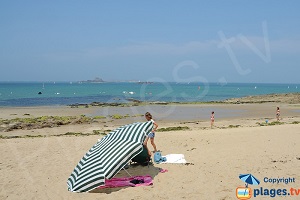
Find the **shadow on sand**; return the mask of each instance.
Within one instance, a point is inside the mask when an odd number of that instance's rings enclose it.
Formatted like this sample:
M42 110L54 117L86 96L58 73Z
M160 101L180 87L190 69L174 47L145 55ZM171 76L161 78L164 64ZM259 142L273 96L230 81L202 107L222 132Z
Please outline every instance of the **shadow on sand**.
M132 176L142 176L149 175L153 178L152 179L157 175L159 174L161 168L157 167L155 167L152 163L147 166L143 166L138 164L131 164L129 168L125 170L127 170L127 172L124 170L122 170L118 173L117 173L115 177L117 178L126 177L130 177L129 174ZM113 192L120 191L120 190L128 188L129 187L119 187L115 188L100 188L102 189L97 188L89 192L92 193L104 193L109 194Z

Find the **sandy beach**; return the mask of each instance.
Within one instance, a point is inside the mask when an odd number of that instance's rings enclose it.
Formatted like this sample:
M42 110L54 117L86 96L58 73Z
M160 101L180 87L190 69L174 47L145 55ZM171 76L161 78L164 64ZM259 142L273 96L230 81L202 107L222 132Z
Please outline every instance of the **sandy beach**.
M238 178L240 174L250 173L260 180L260 186L250 186L253 190L262 187L266 189L281 189L300 188L300 103L270 102L268 103L223 104L158 105L118 108L94 108L46 107L0 108L0 119L7 119L46 116L77 116L81 115L92 116L103 116L107 118L90 123L82 124L71 124L50 128L23 130L1 131L0 147L1 154L0 163L0 199L163 199L236 199L236 188L246 184ZM151 175L153 179L153 186L107 189L97 189L89 193L72 193L67 190L67 179L80 159L102 135L78 136L57 136L70 132L91 133L95 130L108 131L128 123L145 120L142 115L147 111L152 113L160 128L187 126L188 130L157 132L155 139L157 147L162 151L162 155L171 154L184 154L188 164L154 164L148 167L139 166L131 167L127 170L133 175ZM274 184L264 182L265 178L295 178L295 182ZM215 127L210 128L210 113L213 109L215 113ZM277 105L281 111L280 124L276 122L275 114ZM127 117L120 119L114 119L107 117L114 114L127 115ZM123 177L128 176L124 171L120 171L115 177ZM269 195L259 195L257 199L270 199ZM286 199L297 199L296 196L291 195L282 197ZM159 173L160 168L167 169L169 172ZM27 135L35 136L40 135L40 137L23 137ZM12 136L19 136L16 138L6 138Z

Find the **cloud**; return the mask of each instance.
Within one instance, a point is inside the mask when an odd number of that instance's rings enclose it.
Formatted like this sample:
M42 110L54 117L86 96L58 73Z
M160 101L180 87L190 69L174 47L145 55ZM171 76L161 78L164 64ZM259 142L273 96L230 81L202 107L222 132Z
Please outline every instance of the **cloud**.
M295 54L299 55L300 51L300 39L281 39L279 40L274 41L270 44L271 48L271 51L274 52L282 53Z
M231 48L238 51L242 51L243 53L247 51L251 51L251 47L250 46L257 48L258 50L262 52L266 52L268 47L269 49L270 47L270 51L274 53L283 53L288 54L293 53L300 52L300 37L299 39L295 38L270 39L269 37L247 36L240 34L237 35L232 37L230 37L226 36L226 40L228 40L228 44L230 44ZM221 37L220 40L218 44L219 48L222 43Z
M217 41L212 40L210 41L203 41L205 42L194 41L186 43L179 45L167 43L147 43L133 44L125 46L103 48L103 47L99 48L89 49L85 51L85 55L90 57L99 56L119 56L142 55L183 55L193 53L205 52L210 51L217 48Z
M204 55L215 55L219 53L226 53L226 50L222 46L222 42L221 38L213 40L201 41L193 41L181 44L163 43L152 43L148 42L111 47L100 47L84 49L78 49L71 52L66 52L48 53L43 57L50 60L60 61L95 60L113 57L113 58L131 56L155 56L159 55L170 56L180 56L201 54ZM236 54L251 54L259 52L265 56L268 50L271 54L276 53L289 54L300 53L300 39L287 39L271 40L268 38L251 36L237 35L236 36L230 37L226 36L226 40L230 40L229 45Z

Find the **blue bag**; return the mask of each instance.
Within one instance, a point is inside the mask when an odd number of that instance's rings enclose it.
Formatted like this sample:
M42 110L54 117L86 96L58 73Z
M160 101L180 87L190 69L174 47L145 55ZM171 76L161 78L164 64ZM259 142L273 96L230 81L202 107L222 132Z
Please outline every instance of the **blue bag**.
M161 156L161 152L155 152L154 157L154 161L157 165L158 164L162 162L165 162L166 160L166 158Z

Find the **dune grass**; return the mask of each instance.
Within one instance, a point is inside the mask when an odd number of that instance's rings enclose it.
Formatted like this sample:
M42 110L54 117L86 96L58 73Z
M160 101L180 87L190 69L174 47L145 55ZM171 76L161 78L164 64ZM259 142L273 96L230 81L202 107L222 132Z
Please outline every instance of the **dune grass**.
M267 122L269 123L265 122L261 122L263 123L257 122L256 124L260 126L268 126L281 125L285 123L283 122L278 121L275 121L271 122Z
M173 127L161 128L157 130L157 132L161 132L174 131L189 130L190 128L186 126L180 127L182 126L176 126L178 127Z

